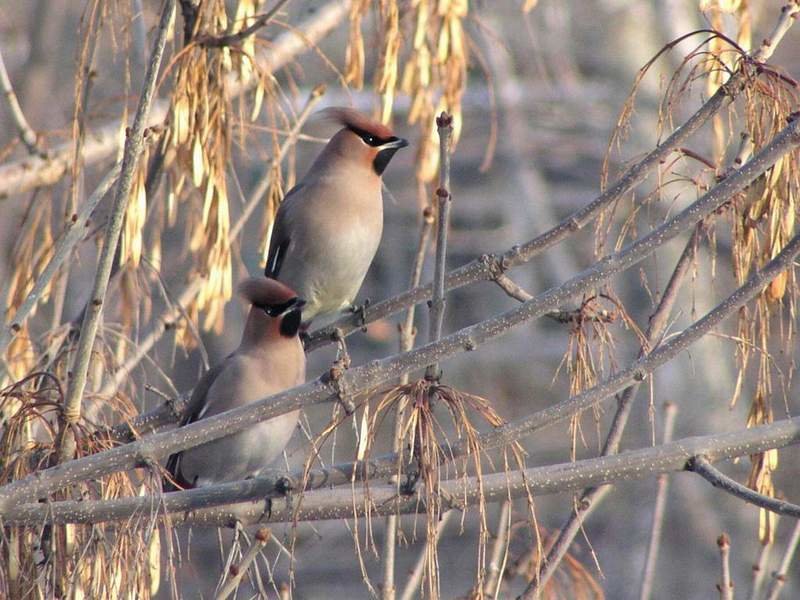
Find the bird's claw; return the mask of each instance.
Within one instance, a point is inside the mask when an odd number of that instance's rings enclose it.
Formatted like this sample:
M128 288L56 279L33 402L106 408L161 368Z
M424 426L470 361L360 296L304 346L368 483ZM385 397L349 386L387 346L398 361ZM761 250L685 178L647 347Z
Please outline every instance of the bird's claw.
M364 331L366 330L366 311L370 304L370 299L367 297L361 305L352 305L350 308L351 313L358 316L358 321L357 326Z

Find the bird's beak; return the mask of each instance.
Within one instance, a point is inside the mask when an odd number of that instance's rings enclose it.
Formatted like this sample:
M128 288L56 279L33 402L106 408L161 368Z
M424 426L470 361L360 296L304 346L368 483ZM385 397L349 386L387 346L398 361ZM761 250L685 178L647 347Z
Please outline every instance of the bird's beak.
M379 150L392 149L396 150L402 148L406 147L410 144L406 139L397 137L391 137L389 141L377 147Z

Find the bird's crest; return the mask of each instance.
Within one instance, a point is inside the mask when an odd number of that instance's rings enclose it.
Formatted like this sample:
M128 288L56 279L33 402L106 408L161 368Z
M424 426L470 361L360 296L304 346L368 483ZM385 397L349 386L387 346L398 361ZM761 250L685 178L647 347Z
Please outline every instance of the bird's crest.
M239 283L237 290L240 296L251 303L258 306L272 306L282 304L297 297L297 293L287 286L282 283L270 278L262 277L250 277Z
M394 136L393 131L388 127L378 122L371 119L362 113L354 109L345 107L330 107L320 111L315 115L315 119L338 123L360 135L365 132L381 139L388 139Z

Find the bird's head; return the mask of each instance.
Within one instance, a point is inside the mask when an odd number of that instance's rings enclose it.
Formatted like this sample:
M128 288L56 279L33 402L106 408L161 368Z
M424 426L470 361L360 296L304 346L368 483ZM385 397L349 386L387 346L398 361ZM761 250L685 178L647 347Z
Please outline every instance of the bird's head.
M264 277L251 277L242 281L238 286L238 293L255 308L263 311L268 317L279 320L279 330L281 335L287 337L295 337L300 327L302 319L301 311L306 301L300 298L291 288L276 280Z
M354 161L370 167L377 176L381 176L395 153L400 149L408 146L408 140L395 136L391 129L384 125L351 108L339 107L330 107L318 112L318 118L341 125L342 129L332 137L328 144L328 151L350 161Z

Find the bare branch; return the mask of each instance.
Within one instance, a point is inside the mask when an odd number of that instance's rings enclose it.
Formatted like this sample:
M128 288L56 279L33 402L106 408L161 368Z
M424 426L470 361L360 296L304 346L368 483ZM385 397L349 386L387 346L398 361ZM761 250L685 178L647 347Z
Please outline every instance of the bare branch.
M419 554L412 570L408 576L401 596L401 600L412 600L419 596L420 588L420 583L424 570L426 558L425 550L423 546ZM446 512L442 515L436 526L434 533L434 539L433 543L437 543L440 536L446 526L453 516L457 515L457 511L454 509Z
M395 559L397 539L398 515L391 514L386 517L382 558L383 564L383 576L381 592L384 600L393 600L396 594L395 577ZM425 258L433 227L433 211L429 205L423 211L418 242L410 279L410 288L418 286L421 278ZM407 310L404 322L399 326L400 332L399 352L406 352L412 349L416 335L415 318L416 305L412 305ZM399 473L402 469L402 448L403 406L399 404L395 407L392 448L393 455L397 457L395 461L395 473ZM401 385L408 383L408 374L401 376L400 381ZM396 474L389 479L391 484L397 485L398 479Z
M149 514L168 513L173 524L200 524L230 526L237 520L246 525L262 522L286 522L297 517L299 521L352 518L354 505L361 512L365 506L365 494L369 494L373 515L385 515L399 507L400 513L415 513L424 510L424 496L419 493L399 497L395 485L371 485L368 490L354 490L348 486L305 492L299 511L296 499L289 497L283 502L273 498L270 509L263 495L264 479L251 479L155 496L143 496L97 501L67 501L19 504L4 510L3 519L6 524L35 525L46 522L61 523L95 523L115 521L124 522L136 513ZM560 464L482 475L486 502L496 502L535 494L551 494L578 490L586 487L645 478L659 473L684 471L690 458L701 454L713 462L800 443L800 416L756 427L726 433L685 438L671 443L613 455ZM479 489L476 477L441 482L442 497L451 499L459 505L451 508L461 509L478 502Z
M216 596L216 600L226 600L237 588L250 566L272 537L270 530L265 527L261 527L256 533L255 538L247 553L243 558L240 564L235 567L231 566L232 576L225 584Z
M728 477L711 465L705 457L699 456L693 459L688 466L688 470L693 471L705 479L715 487L719 488L751 504L778 514L800 518L800 506L785 501L760 494Z
M41 298L44 291L60 267L70 254L77 243L82 240L91 224L90 219L95 209L108 191L118 179L121 165L117 163L106 175L86 201L79 212L73 215L67 223L64 231L56 244L51 258L46 267L40 274L26 298L0 333L0 356L5 354L9 344L21 329L27 318L36 306Z
M771 552L775 544L774 541L774 536L767 536L767 538L762 544L757 563L752 566L753 576L749 597L749 600L760 600L762 597L761 592L767 571L766 572ZM776 517L774 526L777 530L779 517Z

